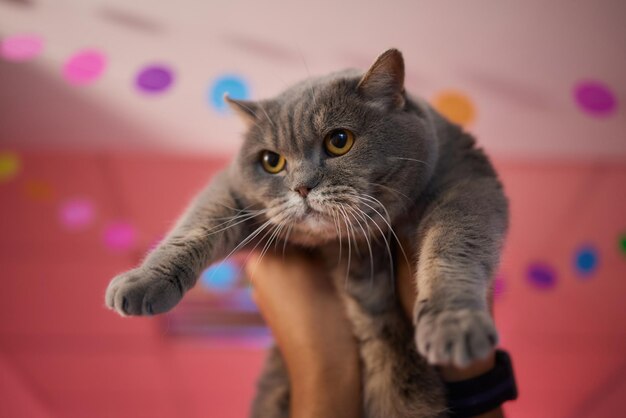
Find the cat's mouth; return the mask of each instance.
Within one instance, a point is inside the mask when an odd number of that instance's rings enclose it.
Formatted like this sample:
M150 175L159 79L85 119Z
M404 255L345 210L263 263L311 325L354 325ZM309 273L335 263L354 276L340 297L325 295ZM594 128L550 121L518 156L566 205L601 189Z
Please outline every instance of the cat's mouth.
M320 196L314 195L310 195L303 200L299 195L296 199L295 195L288 201L286 207L276 208L276 223L286 222L289 226L286 230L285 234L289 233L289 239L294 240L299 243L315 245L327 241L335 239L340 235L345 235L349 229L348 223L353 219L349 217L354 211L345 206L338 206L332 202L328 202Z
M307 216L314 215L318 216L322 214L321 212L315 209L309 204L305 202L304 216L306 217Z
M318 210L307 204L306 205L302 214L301 219L302 221L306 221L307 219L311 219L316 221L327 220L329 219L327 214Z
M334 230L334 225L332 216L327 212L315 207L308 202L305 201L295 220L298 229L304 230L317 233L323 231L325 235Z

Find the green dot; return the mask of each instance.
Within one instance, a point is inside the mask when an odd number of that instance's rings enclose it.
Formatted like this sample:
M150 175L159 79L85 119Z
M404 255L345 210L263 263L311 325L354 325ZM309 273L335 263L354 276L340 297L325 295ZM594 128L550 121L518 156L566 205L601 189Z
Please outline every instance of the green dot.
M620 247L623 254L626 255L626 232L625 232L621 235L620 240Z

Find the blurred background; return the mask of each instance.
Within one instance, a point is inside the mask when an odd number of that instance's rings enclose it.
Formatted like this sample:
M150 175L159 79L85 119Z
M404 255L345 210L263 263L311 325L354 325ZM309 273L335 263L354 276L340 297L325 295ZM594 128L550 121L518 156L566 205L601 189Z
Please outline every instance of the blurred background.
M620 0L499 2L491 0L457 2L411 1L375 2L338 1L295 2L263 1L45 0L0 0L0 411L1 417L246 417L269 337L250 298L238 259L205 270L198 285L172 313L160 317L123 319L104 308L103 296L110 277L135 265L161 238L191 198L238 150L244 126L223 106L222 95L255 99L273 96L295 81L347 67L367 68L379 53L392 46L402 50L407 61L407 90L428 100L440 111L476 135L497 166L511 201L512 222L501 266L495 282L495 312L503 346L512 352L520 389L520 400L506 405L509 418L625 417L626 377L626 187L626 3Z

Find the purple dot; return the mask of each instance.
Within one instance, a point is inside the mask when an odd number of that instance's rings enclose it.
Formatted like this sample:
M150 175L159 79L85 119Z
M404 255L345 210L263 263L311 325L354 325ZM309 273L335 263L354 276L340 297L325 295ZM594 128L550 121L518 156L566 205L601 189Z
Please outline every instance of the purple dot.
M601 82L597 81L585 81L576 85L574 92L575 99L580 107L589 114L596 116L607 116L613 113L617 106L617 101L615 95L608 86Z
M529 266L527 270L527 278L530 284L539 289L544 290L551 289L556 285L557 277L556 273L553 268L548 265L544 263L534 263Z
M93 221L94 215L94 208L92 203L90 200L82 198L74 198L64 202L60 207L59 216L61 222L63 226L70 230L79 230L85 228Z
M116 251L124 251L132 248L135 243L136 233L133 226L126 222L116 222L111 224L104 230L104 244L110 249Z
M169 88L173 81L173 74L171 70L163 66L150 66L141 70L138 74L135 81L136 87L140 90L147 93L159 93L163 92Z

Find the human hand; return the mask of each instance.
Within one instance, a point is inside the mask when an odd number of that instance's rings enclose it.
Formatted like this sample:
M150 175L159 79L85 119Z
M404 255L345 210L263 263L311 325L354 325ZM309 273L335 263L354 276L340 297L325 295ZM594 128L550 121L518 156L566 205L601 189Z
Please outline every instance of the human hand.
M261 259L258 254L252 254L245 268L254 288L253 296L275 339L287 366L291 385L291 417L359 417L361 401L358 348L341 301L327 272L308 254L291 250L284 257L268 252Z

